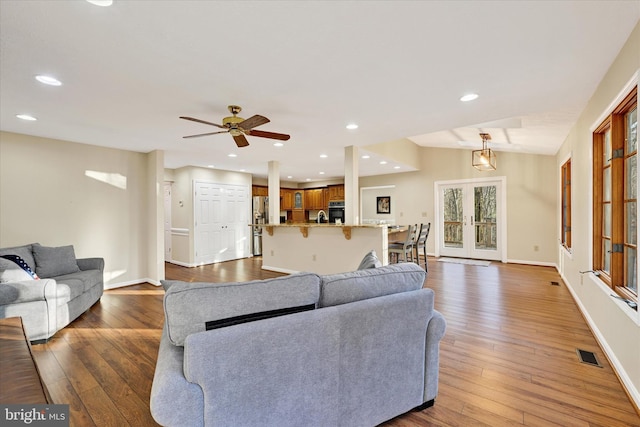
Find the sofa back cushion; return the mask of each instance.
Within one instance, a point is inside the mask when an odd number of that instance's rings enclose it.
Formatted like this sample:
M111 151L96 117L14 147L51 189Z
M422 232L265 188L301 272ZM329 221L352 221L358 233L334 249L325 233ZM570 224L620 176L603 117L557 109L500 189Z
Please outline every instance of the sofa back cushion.
M74 248L72 245L57 247L49 247L38 245L33 245L32 248L36 266L36 272L40 277L47 278L51 278L81 271L77 264Z
M266 312L288 312L288 310L317 304L319 297L320 277L311 273L300 273L273 279L234 283L194 283L175 281L161 281L166 290L164 300L165 320L169 339L174 345L181 346L188 335L206 330L206 324L233 324L237 318L242 317L246 320L251 314L256 314L256 320L264 317Z
M2 248L0 250L0 255L16 255L23 259L29 266L32 271L36 272L36 265L34 257L32 253L32 247L39 244L35 243L16 247Z
M323 307L332 306L392 294L416 290L423 287L426 276L426 272L419 266L413 263L400 263L377 268L360 270L352 272L322 276L320 300L318 306Z

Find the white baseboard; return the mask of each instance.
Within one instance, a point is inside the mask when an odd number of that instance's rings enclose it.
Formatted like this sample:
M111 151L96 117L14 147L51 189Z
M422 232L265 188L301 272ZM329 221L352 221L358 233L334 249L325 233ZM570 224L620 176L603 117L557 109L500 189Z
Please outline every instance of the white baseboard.
M511 263L529 265L552 267L558 269L557 263L553 262L549 262L533 261L521 260L509 259L508 258L507 263Z
M104 286L104 290L108 290L120 288L128 286L140 284L145 283L149 283L155 286L161 286L161 283L159 281L148 278L143 278L134 280L109 284Z
M271 271L288 274L292 274L299 273L299 271L295 270L284 269L282 268L268 266L263 264L262 269L265 270Z
M605 353L618 377L621 381L630 398L634 401L636 408L640 408L640 390L637 389L621 363L609 345L606 339L597 326L582 303L577 296L572 286L565 276L558 270L558 272L563 280L573 299L588 324L598 343Z

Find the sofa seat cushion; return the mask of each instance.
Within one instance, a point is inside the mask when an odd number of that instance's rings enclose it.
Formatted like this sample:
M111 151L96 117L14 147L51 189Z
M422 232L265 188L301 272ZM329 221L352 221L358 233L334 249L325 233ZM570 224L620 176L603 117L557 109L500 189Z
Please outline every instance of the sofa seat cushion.
M319 275L310 273L301 273L272 279L235 283L194 283L175 281L161 281L166 290L164 300L165 318L169 340L175 345L183 346L187 335L206 330L206 323L224 320L257 313L262 314L266 312L318 304L320 281Z
M352 272L321 276L321 291L319 307L327 307L391 294L417 290L423 287L426 276L426 272L419 266L413 263L400 263L377 268L360 270Z
M69 289L69 294L71 301L96 285L102 282L102 273L98 270L87 270L85 271L80 271L70 274L54 277L59 287L63 285L67 285Z

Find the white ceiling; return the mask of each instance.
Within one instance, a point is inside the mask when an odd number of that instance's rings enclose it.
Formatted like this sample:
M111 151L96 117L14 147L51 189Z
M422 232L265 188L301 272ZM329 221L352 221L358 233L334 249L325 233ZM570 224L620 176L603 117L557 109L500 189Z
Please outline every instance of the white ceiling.
M553 155L640 18L640 0L618 1L156 1L115 0L111 7L103 8L81 1L41 1L1 0L0 5L0 130L144 152L165 150L165 167L208 166L266 176L268 160L279 160L282 180L292 174L294 181L329 179L343 176L344 146L361 147L408 137L418 145L463 148L458 141L480 142L479 129L491 132L496 149ZM249 136L250 147L238 149L228 134L185 140L181 136L218 130L213 127L178 119L183 114L220 124L230 103L243 106L242 118L261 113L272 121L258 129L292 135L282 148L273 147L271 140ZM409 170L391 160L383 167L376 161L360 161L361 176ZM64 82L60 87L48 87L33 80L36 74L50 74ZM476 101L461 103L458 98L469 91L481 95ZM14 116L26 112L39 120L25 123ZM361 126L355 132L344 129L352 120Z

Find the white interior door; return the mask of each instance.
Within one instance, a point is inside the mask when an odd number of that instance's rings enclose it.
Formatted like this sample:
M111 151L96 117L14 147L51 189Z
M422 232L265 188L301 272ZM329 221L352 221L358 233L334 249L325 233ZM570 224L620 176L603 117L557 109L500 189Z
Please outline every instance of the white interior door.
M505 261L503 251L506 226L506 218L504 214L503 185L504 179L492 180L466 181L443 183L437 183L437 187L439 219L438 224L438 251L440 256L445 256Z
M250 230L248 226L249 192L248 186L230 185L195 181L194 186L194 197L195 263L202 264L225 261L249 256L249 242Z

